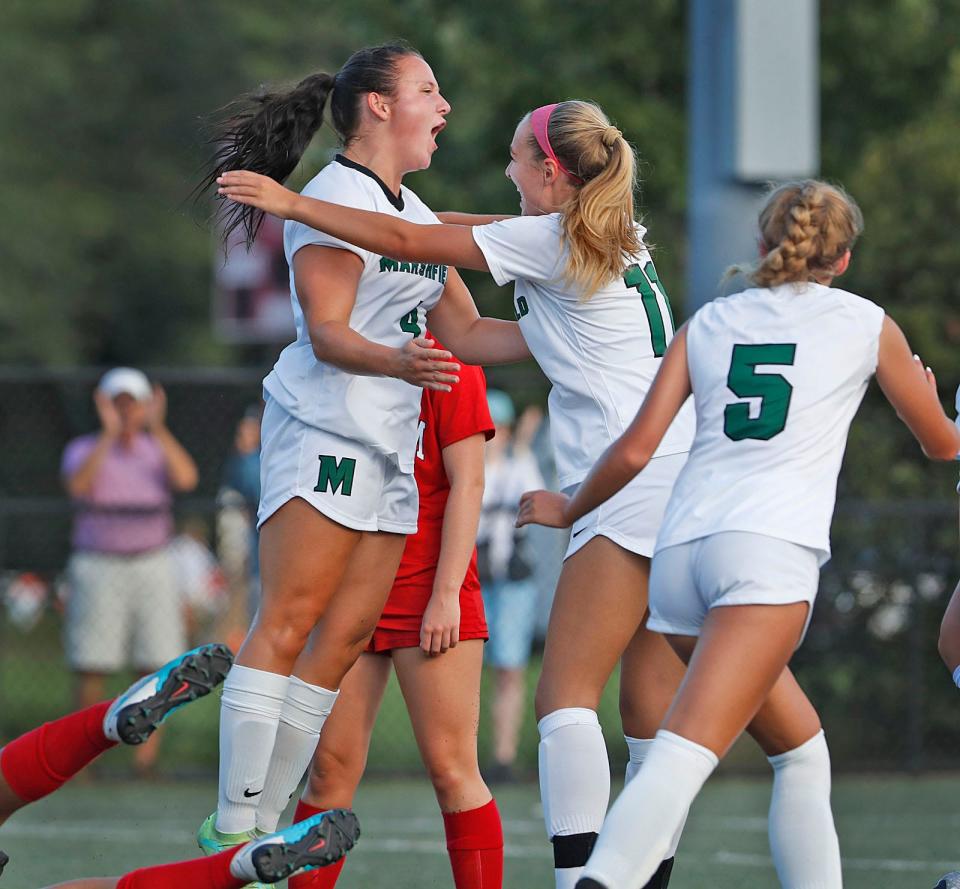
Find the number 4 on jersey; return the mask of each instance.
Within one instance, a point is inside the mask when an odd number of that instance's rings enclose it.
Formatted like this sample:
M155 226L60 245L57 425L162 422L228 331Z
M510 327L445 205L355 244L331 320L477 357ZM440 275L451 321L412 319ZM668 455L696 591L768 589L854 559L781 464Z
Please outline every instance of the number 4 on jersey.
M654 357L664 356L668 342L668 332L667 323L669 323L669 334L672 338L675 328L669 298L658 276L653 262L649 260L643 268L636 264L629 266L625 271L623 279L626 287L638 289L651 331L651 340ZM668 319L664 318L657 295L658 290L668 311Z

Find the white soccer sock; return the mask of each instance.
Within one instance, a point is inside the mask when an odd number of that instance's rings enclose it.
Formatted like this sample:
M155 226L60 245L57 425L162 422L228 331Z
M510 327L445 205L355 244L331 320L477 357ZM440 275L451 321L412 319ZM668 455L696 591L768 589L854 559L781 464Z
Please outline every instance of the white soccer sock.
M659 730L638 773L626 787L609 812L593 853L581 875L612 889L639 889L647 883L665 858L673 836L703 784L717 765L718 759L712 751L690 740L665 730Z
M782 889L839 889L842 885L840 854L830 803L831 778L829 753L823 730L795 749L768 758L774 770L774 782L768 820L770 847Z
M223 833L239 833L254 829L256 821L256 809L263 789L281 710L289 681L289 677L242 666L234 665L223 686L220 720L219 798L216 828Z
M595 836L602 827L610 795L610 777L607 751L596 712L585 708L564 708L548 714L538 724L541 740L539 746L539 773L542 803L547 833L554 845L556 889L573 889L589 856Z
M639 739L624 735L629 751L629 759L626 766L625 783L629 783L638 772L648 753L655 739ZM688 815L688 811L684 816L671 842L665 857L667 859L675 857Z
M281 816L313 757L322 728L333 707L339 692L312 685L292 675L279 719L279 724L262 795L256 811L256 826L266 833L275 833Z

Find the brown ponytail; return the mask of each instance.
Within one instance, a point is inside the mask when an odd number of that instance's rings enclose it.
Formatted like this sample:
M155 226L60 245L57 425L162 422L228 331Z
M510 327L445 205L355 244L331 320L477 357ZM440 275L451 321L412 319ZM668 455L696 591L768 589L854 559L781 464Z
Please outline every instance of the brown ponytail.
M209 165L209 171L197 189L197 194L216 187L216 178L227 170L244 169L263 174L283 183L293 172L323 121L324 112L329 98L333 127L343 145L349 144L359 126L362 97L371 92L393 95L397 80L396 63L401 57L420 54L409 45L399 42L361 49L353 54L336 75L317 73L309 75L288 91L262 91L241 97L226 107L224 120L216 127L210 142L216 146ZM243 226L249 244L254 239L263 219L262 210L225 201L221 210L225 239L236 227Z

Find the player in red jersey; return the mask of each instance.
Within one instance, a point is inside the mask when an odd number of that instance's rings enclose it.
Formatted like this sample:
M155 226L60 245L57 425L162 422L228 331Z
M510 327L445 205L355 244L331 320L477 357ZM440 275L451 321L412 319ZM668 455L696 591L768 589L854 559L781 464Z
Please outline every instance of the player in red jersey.
M19 809L54 792L98 756L118 744L142 745L168 716L186 704L212 692L223 681L233 662L233 654L225 645L213 643L195 648L141 679L115 699L97 704L40 726L0 748L0 825ZM253 880L274 884L302 867L323 867L339 859L355 842L360 832L354 814L343 809L318 813L307 821L214 856L140 869L119 877L79 879L50 889L181 889L188 886L209 889L241 889ZM10 859L0 851L0 873Z
M364 771L371 735L391 668L395 667L422 757L432 781L443 816L456 889L500 889L502 882L503 840L499 812L479 772L476 744L483 645L487 632L476 565L475 541L482 497L484 443L495 430L487 404L485 380L481 369L461 364L460 383L450 392L424 390L415 473L420 499L417 534L409 536L390 596L365 652L345 678L335 708L323 728L296 821L339 803L350 804ZM332 889L343 866L342 862L292 879L291 889Z

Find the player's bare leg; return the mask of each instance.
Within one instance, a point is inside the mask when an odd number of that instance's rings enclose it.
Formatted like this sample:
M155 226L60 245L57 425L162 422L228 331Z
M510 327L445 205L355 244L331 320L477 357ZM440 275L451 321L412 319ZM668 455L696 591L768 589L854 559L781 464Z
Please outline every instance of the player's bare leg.
M958 584L949 601L942 620L940 630L938 642L938 651L944 663L956 682L960 685L960 584Z
M337 704L324 726L309 772L302 797L297 806L294 821L298 822L330 807L351 805L366 764L370 740L391 669L392 662L389 656L364 653L342 681ZM290 889L329 889L335 885L346 862L345 858L331 866L291 878Z
M667 637L680 655L688 657L695 642L687 673L644 764L612 808L580 884L582 889L641 885L653 875L688 807L719 760L756 715L782 676L802 633L809 605L802 602L785 605L750 605L712 608L705 621L698 641L687 637Z
M490 791L481 777L477 753L477 736L480 712L480 684L483 656L483 640L474 639L461 642L438 657L428 657L418 648L394 649L393 659L420 752L434 788L444 820L448 852L457 889L502 889L503 835L499 813Z
M628 749L628 759L625 778L628 783L637 774L651 747L656 733L684 676L685 666L662 635L646 629L647 611L621 659L620 691L619 704L624 736ZM684 818L674 835L662 864L647 885L649 889L661 889L668 886L676 854L686 821Z
M342 681L336 707L324 725L310 769L302 797L302 802L315 809L352 806L355 793L365 768L373 730L390 674L392 664L390 656L364 653Z
M279 721L272 753L255 817L256 828L267 833L276 830L281 815L312 760L322 728L333 707L341 682L364 650L382 612L394 580L405 543L404 535L379 532L362 534L337 588L295 665L290 681L290 692Z
M364 532L355 550L337 588L324 613L319 619L295 668L295 673L306 681L336 689L364 649L375 628L395 578L406 540L404 535L381 532L369 533Z
M536 695L536 711L540 733L540 781L547 831L554 846L556 889L572 888L589 855L604 818L609 800L609 763L596 712L602 691L622 654L632 645L630 659L633 665L650 673L632 676L628 693L631 724L639 728L659 725L676 686L681 667L668 646L654 634L637 633L646 612L650 562L603 537L596 537L565 561L558 584L547 633L543 668Z
M260 532L261 605L248 634L237 656L237 665L283 675L290 674L310 635L338 587L363 534L334 522L300 498L293 498L277 510L263 525Z
M637 738L652 738L658 729L685 674L685 666L664 636L646 629L647 610L621 658L619 706L624 734Z
M231 849L213 856L138 869L119 878L98 878L78 880L60 884L49 889L182 889L186 887L202 887L206 889L241 889L253 882L272 884L280 882L303 868L323 869L339 861L356 842L360 834L358 821L350 810L337 809L321 813L274 834L256 839L236 849Z
M247 841L253 834L282 711L291 685L290 675L313 630L340 584L364 534L333 522L300 498L291 499L262 525L260 539L262 603L223 691L220 721L220 775L217 813L202 824L197 838L204 852L214 853Z
M458 812L477 808L491 802L492 796L481 776L477 756L477 736L480 708L480 682L484 641L474 639L461 642L438 657L428 657L418 648L397 649L393 653L393 659L420 752L435 790L439 806L443 812Z

